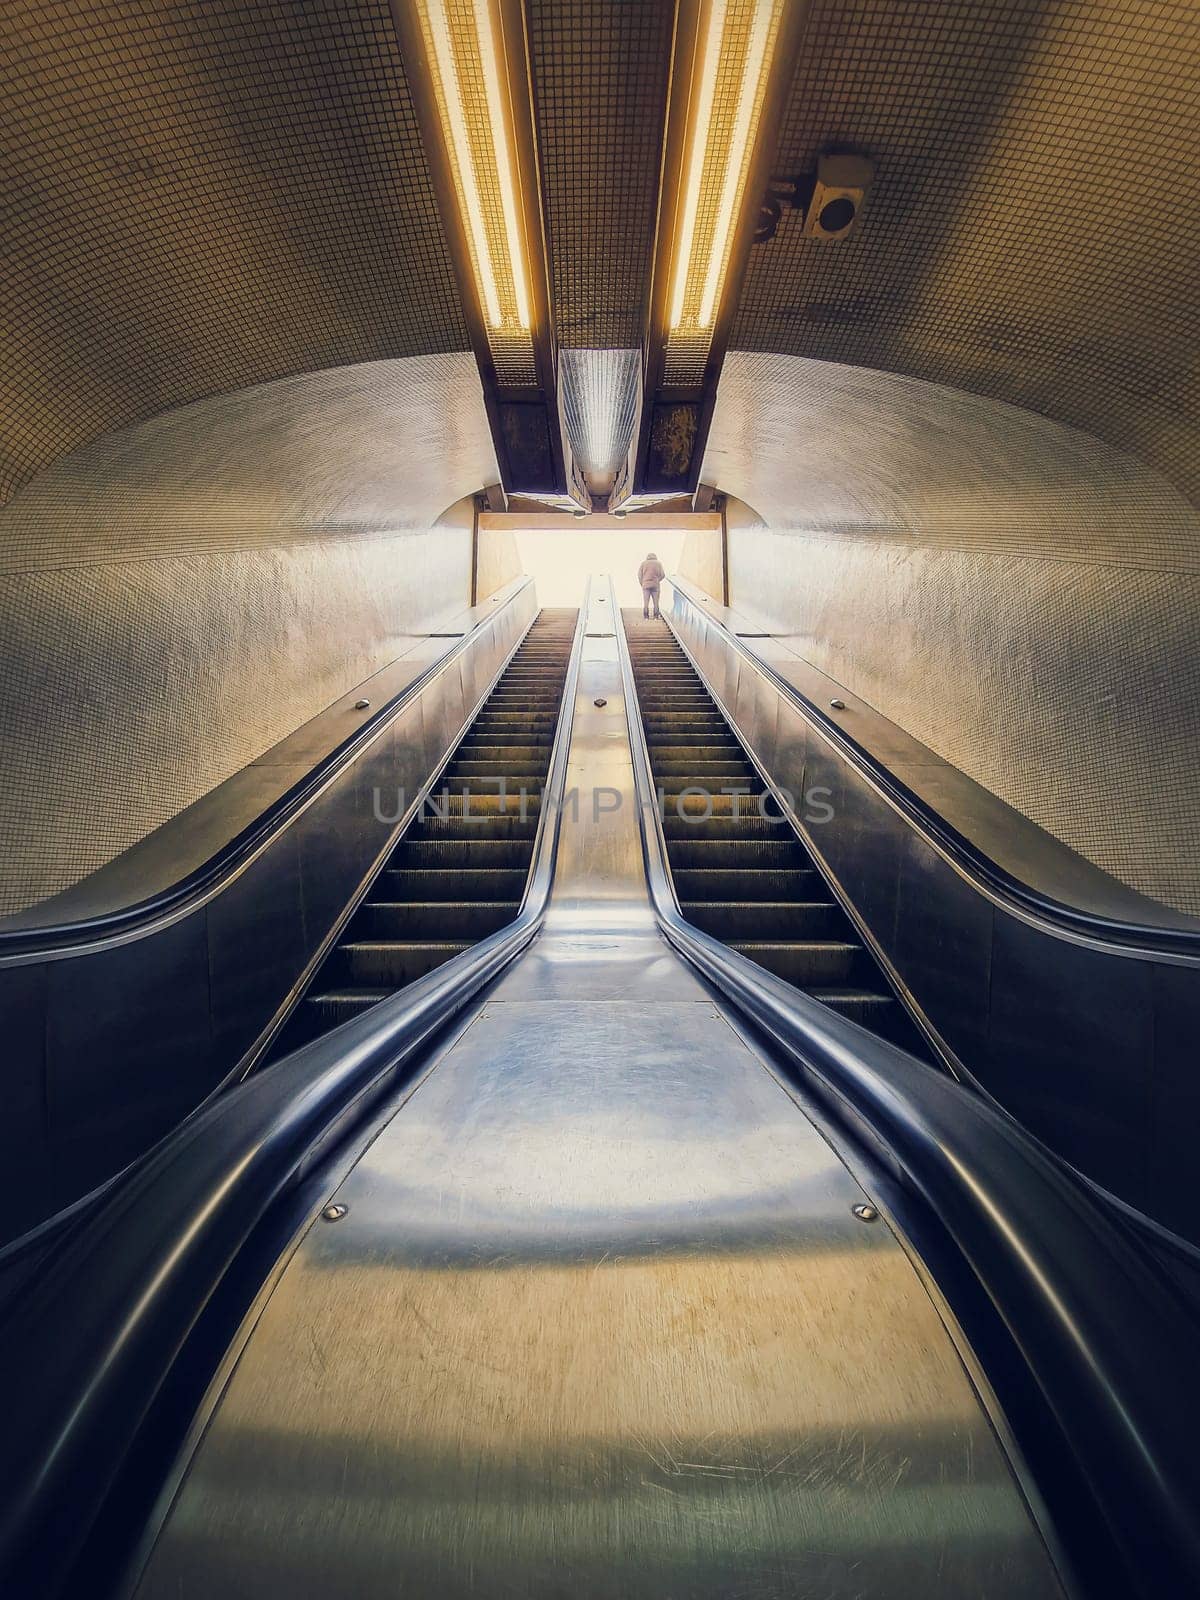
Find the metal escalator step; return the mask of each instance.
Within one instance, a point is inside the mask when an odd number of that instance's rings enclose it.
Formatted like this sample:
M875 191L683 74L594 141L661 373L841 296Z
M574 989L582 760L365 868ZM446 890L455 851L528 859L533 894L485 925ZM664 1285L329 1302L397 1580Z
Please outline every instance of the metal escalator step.
M469 787L464 795L462 786L434 789L426 799L426 821L485 819L489 821L523 817L536 818L540 810L540 786L534 787L517 785L508 785L503 796L494 787L488 789Z
M706 839L744 841L748 844L757 841L791 842L796 848L803 848L784 818L766 820L756 812L743 811L741 815L720 814L714 796L712 815L705 815L702 806L695 812L680 815L668 801L663 818L664 831L668 841L679 839L701 840Z
M770 903L785 895L796 901L803 901L825 887L819 875L812 865L790 869L779 869L704 867L689 868L672 864L672 874L677 893L688 903L699 904L709 900Z
M400 841L388 862L389 869L434 869L494 867L527 870L532 854L532 839L518 838L503 839L461 836L457 838L431 838L417 839L406 837Z
M711 750L721 753L741 750L740 744L729 734L716 736L711 732L689 731L672 728L658 734L653 734L647 729L647 743L650 748L652 764L656 753L656 748L670 749L677 754L693 748Z
M657 774L660 762L683 763L702 761L713 763L731 762L743 759L744 753L741 746L730 737L725 742L698 740L686 745L670 742L650 746L652 771Z
M693 836L669 840L668 856L673 872L678 868L777 868L793 869L807 865L808 859L793 836L789 841L744 840L732 837L722 839Z
M514 920L519 910L519 900L497 901L464 898L457 900L420 900L390 901L374 899L363 904L352 920L347 942L435 940L439 941L478 940Z
M478 940L469 938L464 940L361 941L336 945L327 962L329 980L351 987L398 989L431 971L456 955L471 948Z
M455 761L507 766L510 761L518 765L535 765L541 770L548 770L550 744L537 744L528 740L514 739L503 744L484 742L476 744L463 742L456 754Z
M405 837L411 837L413 842L450 840L525 839L532 841L537 830L538 816L532 812L524 820L518 815L481 814L463 815L453 814L444 818L432 815L420 817L416 820Z
M717 731L718 732L728 731L728 726L723 718L715 712L712 716L695 715L643 716L643 724L648 735L652 733L674 732L685 733Z
M730 947L780 977L800 988L808 989L815 985L832 985L851 979L862 955L862 946L856 943L827 941L729 941Z
M281 1042L285 1050L295 1048L372 1007L388 997L392 990L385 988L356 988L324 991L307 995L294 1020L294 1026L289 1024L287 1043Z
M548 752L553 742L552 734L530 727L522 729L478 731L467 737L459 747L458 753L466 755L479 750L494 752L511 750L540 752L543 748Z
M524 865L517 867L393 867L385 868L376 881L373 891L380 902L437 901L452 901L456 899L475 899L482 902L519 901L525 886L528 869Z
M747 940L752 942L786 940L810 941L835 937L845 930L845 915L833 901L724 900L682 900L680 909L687 920L724 941Z
M685 786L672 784L662 790L667 815L680 820L684 817L700 817L707 814L717 817L734 819L735 813L740 820L763 821L761 807L773 806L771 799L763 790L745 786L739 794L723 793L719 786L703 784ZM776 806L773 813L783 822Z
M911 1025L893 995L887 993L863 990L845 986L815 986L806 990L809 996L843 1015L875 1032L890 1036L896 1023L908 1024L907 1032L911 1031Z
M498 780L503 778L510 789L516 792L521 786L541 788L547 775L548 763L536 761L521 762L501 761L468 761L456 763L446 771L441 782L453 789L466 783L473 784L485 780Z
M695 762L655 762L653 771L657 786L673 793L681 791L685 787L708 787L718 793L722 785L733 786L762 785L756 772L748 762L740 764L731 761Z

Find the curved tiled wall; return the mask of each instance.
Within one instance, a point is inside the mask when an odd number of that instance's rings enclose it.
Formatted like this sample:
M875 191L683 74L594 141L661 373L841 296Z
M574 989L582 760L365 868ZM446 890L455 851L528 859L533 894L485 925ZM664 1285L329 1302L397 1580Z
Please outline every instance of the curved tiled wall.
M495 476L494 458L472 357L452 354L337 369L198 403L97 441L36 478L0 516L0 738L5 776L0 798L0 915L62 890L144 836L401 652L406 639L469 603L471 539L470 510L439 521L443 508Z
M705 464L705 478L748 504L729 511L730 601L900 726L1115 877L1178 909L1200 913L1200 870L1193 845L1200 832L1200 518L1179 493L1149 468L1089 437L1018 409L922 382L795 357L734 353L727 360ZM695 548L683 569L698 580L708 553Z

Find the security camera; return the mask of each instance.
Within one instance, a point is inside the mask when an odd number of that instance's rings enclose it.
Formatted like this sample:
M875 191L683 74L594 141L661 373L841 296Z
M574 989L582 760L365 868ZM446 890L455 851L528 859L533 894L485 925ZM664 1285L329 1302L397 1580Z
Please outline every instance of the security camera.
M853 155L824 155L819 158L816 182L806 213L803 231L805 235L828 241L840 240L848 236L855 227L874 173L874 164L865 157Z

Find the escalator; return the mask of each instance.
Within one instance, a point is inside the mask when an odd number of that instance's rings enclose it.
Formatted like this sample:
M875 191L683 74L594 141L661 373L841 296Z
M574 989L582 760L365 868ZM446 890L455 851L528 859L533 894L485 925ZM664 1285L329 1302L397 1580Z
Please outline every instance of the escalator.
M765 786L749 756L666 625L626 609L623 618L654 782L659 795L670 868L681 911L688 921L832 1009L915 1054L927 1054L923 1041L811 856Z
M73 1230L1 1310L0 1589L62 1600L415 1594L718 1600L732 1594L1063 1600L1195 1593L1200 1558L1191 1506L1195 1404L1178 1378L1194 1345L1194 1319L1075 1176L979 1094L846 1018L896 1029L883 987L811 862L723 813L658 831L626 637L607 628L613 595L589 592L585 615L543 612L438 780L439 810L410 824L314 985L304 1024L319 1035L278 1070L252 1074L206 1105ZM680 671L675 645L629 626L657 786L759 789L748 754ZM763 946L855 945L833 983L781 953L758 960ZM565 804L568 786L621 799L592 809ZM798 891L799 923L777 912ZM852 989L881 1003L855 1013ZM692 919L681 921L667 869Z
M419 809L321 966L277 1042L273 1057L283 1056L371 1007L515 919L525 891L547 771L558 722L578 611L562 608L541 610L429 796Z

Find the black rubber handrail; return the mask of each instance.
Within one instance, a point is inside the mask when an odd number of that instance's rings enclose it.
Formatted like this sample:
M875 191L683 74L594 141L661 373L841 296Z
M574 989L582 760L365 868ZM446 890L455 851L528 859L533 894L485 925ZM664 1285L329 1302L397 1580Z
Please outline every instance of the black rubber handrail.
M40 952L56 952L139 930L210 894L295 818L328 782L360 752L413 698L419 695L445 666L465 649L480 626L502 612L497 609L460 636L459 644L443 653L414 680L355 727L355 731L318 761L310 771L204 862L166 888L143 899L109 911L62 922L0 929L0 958ZM528 577L514 588L504 604L511 605L533 580Z
M624 628L618 637L647 877L656 917L668 941L728 999L775 1041L823 1106L888 1162L901 1183L932 1209L1020 1352L1038 1391L1072 1449L1081 1477L1129 1569L1122 1591L1160 1600L1164 1594L1200 1594L1200 1391L1192 1372L1200 1328L1190 1311L1121 1223L1068 1168L991 1101L823 1006L684 920L674 890Z
M712 625L718 627L740 655L807 718L850 764L871 781L917 830L987 893L1054 929L1085 936L1101 944L1174 955L1200 963L1200 926L1190 927L1141 923L1093 912L1047 895L1013 875L951 824L822 709L760 657L748 649L736 633L702 607L688 581L674 576L671 583ZM696 665L684 641L678 641Z
M374 1007L204 1105L132 1170L66 1240L36 1282L25 1289L0 1319L0 1593L51 1598L59 1593L124 1458L195 1322L248 1238L274 1201L294 1187L391 1092L423 1045L530 943L542 924L552 885L582 647L586 601L574 637L525 893L516 920Z

